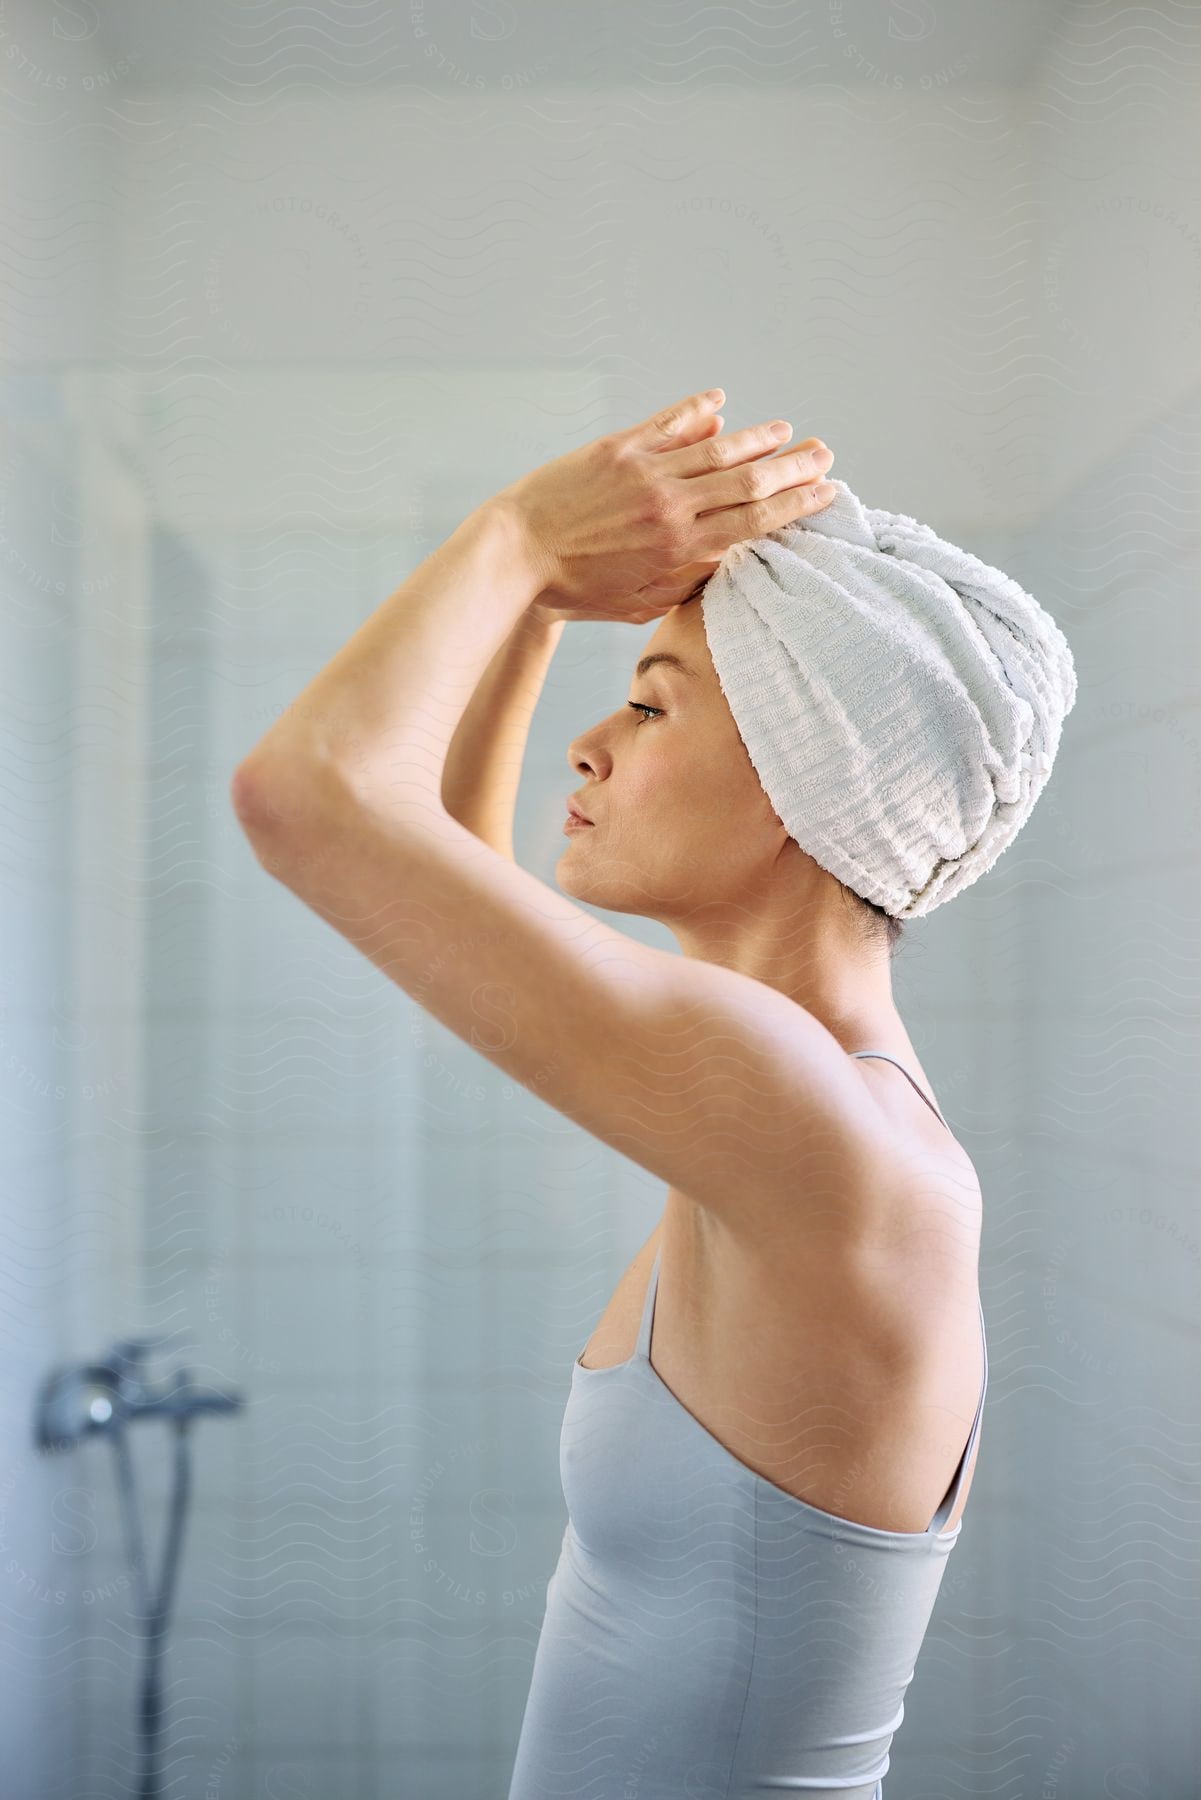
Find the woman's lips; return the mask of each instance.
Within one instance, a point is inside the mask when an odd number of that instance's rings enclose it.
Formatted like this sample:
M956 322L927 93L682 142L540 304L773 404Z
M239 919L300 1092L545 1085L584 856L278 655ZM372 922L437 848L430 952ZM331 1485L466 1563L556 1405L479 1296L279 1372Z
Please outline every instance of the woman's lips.
M593 828L593 823L569 812L562 827L564 833L570 834L579 831L586 831Z

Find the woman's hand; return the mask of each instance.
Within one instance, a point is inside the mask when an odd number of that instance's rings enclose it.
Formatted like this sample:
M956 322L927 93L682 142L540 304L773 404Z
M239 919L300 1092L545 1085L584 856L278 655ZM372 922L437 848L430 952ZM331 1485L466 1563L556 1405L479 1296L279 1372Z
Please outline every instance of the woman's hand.
M697 394L635 426L600 438L531 472L500 492L492 502L516 520L541 585L533 609L540 617L648 622L688 598L708 579L732 544L766 534L821 510L834 496L817 485L834 458L819 439L809 439L798 451L765 460L791 433L762 424L720 438L723 391Z
M720 559L708 559L674 570L648 584L636 594L607 593L603 600L591 606L558 604L567 598L553 589L544 590L526 611L545 623L569 619L576 621L598 619L636 624L646 623L661 616L673 606L684 602L700 591L720 565Z

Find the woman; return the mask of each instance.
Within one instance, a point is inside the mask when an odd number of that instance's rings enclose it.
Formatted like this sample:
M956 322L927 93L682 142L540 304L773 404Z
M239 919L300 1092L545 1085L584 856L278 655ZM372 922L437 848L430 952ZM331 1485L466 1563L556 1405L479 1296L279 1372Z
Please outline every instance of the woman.
M927 912L982 874L1020 827L1045 781L1075 686L1069 654L1052 621L1014 583L905 518L865 510L844 485L820 482L832 456L817 440L776 457L787 423L723 435L715 389L533 471L474 513L358 631L238 769L231 793L260 863L497 1067L668 1184L663 1217L628 1269L575 1367L561 1442L568 1522L539 1643L509 1800L582 1793L653 1800L784 1791L873 1800L971 1483L988 1367L977 1283L981 1193L971 1162L940 1114L891 994L890 951L898 920ZM521 870L511 860L512 805L530 711L565 621L658 619L625 703L571 745L575 817L557 873L563 894L667 923L684 955L644 947ZM479 1026L501 1014L507 1027L494 1042Z

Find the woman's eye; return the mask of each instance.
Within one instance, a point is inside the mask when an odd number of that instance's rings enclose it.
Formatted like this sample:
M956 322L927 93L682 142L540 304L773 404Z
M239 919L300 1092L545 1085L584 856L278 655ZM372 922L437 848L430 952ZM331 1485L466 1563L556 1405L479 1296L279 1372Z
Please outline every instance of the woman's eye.
M628 705L644 715L644 719L650 716L662 716L662 709L658 709L640 703L632 702L627 702Z

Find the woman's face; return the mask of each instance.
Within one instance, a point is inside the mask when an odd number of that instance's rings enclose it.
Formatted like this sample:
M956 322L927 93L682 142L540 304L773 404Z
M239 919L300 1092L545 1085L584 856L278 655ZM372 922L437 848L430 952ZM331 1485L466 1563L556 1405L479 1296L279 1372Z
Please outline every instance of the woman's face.
M556 868L557 883L564 894L613 911L651 916L667 922L699 908L765 891L763 887L789 838L759 783L720 687L708 649L699 596L665 613L631 677L625 704L571 742L568 760L580 779L571 796L593 825L571 832ZM678 659L684 670L666 662L648 663L661 654Z

